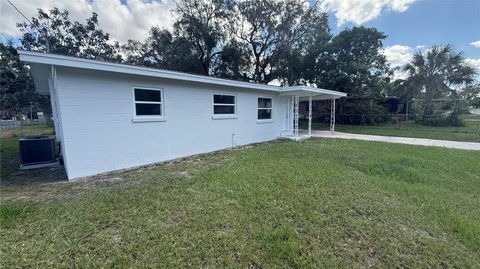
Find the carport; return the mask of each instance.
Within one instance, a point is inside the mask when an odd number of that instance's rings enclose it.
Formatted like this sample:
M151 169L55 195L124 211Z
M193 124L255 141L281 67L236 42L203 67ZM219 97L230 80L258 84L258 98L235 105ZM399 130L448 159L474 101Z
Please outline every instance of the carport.
M312 102L315 100L330 100L330 131L334 133L335 127L335 100L346 96L347 94L342 92L318 88L313 88L305 86L293 86L291 87L286 87L282 94L280 95L289 97L289 114L288 118L292 120L291 128L291 132L284 137L296 140L303 138L299 134L299 103L303 101L308 101L308 122L307 137L310 137L312 133Z

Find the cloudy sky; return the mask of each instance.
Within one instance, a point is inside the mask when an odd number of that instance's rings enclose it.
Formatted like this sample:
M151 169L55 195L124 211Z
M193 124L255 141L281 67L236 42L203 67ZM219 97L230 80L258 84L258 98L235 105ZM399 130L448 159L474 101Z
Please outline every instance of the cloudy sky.
M324 8L330 12L330 26L335 34L343 29L357 25L363 25L367 27L375 27L389 35L384 44L384 52L392 66L399 66L408 62L414 50L422 50L432 45L450 43L454 45L456 49L464 52L468 61L480 71L480 0L319 0ZM114 40L123 41L130 39L143 40L151 26L156 25L171 29L173 19L171 11L173 4L173 0L10 0L28 17L32 17L38 8L48 9L54 7L69 10L73 20L83 21L93 12L99 13L99 23L102 29L109 33ZM20 34L15 25L24 20L10 5L6 0L0 0L0 42L10 38L17 38Z

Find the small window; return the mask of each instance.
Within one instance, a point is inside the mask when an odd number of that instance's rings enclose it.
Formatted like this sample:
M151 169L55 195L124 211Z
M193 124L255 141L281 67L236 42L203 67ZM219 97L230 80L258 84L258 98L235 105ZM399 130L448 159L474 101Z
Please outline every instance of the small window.
M214 94L213 97L213 109L214 115L235 115L236 113L236 96L234 95Z
M162 113L162 105L163 107L162 98L162 91L158 89L151 89L135 88L134 91L135 116L142 117L146 117L155 116L159 117L163 116Z
M271 120L272 118L272 98L258 98L258 115L257 119L260 120Z

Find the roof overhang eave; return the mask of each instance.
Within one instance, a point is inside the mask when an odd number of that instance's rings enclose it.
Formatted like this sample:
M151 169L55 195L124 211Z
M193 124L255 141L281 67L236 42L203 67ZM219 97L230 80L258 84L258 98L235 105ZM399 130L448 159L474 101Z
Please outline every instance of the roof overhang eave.
M225 79L179 72L166 70L142 67L80 58L46 53L18 50L21 61L30 63L38 69L46 69L43 67L57 66L111 72L152 77L205 84L226 86L245 89L249 89L276 92L284 96L299 96L300 98L311 97L315 100L336 99L346 96L346 93L318 88L303 86L293 86L285 87L239 81ZM35 85L46 84L47 82L45 76L42 75L41 77L46 81L37 81Z
M40 65L69 67L76 68L112 72L136 75L153 77L199 83L235 87L239 88L261 90L277 92L281 92L282 88L277 86L239 81L217 78L173 71L135 66L80 58L60 55L26 51L19 50L18 52L21 61Z
M294 86L292 87L287 87L283 89L280 95L287 96L297 96L303 99L310 97L314 100L338 99L346 96L347 94L342 92L323 89L303 86Z

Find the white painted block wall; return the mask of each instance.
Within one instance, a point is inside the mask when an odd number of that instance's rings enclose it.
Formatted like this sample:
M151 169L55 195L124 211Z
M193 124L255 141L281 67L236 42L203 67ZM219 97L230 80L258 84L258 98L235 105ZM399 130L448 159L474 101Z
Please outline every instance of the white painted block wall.
M69 179L73 179L121 169L170 160L181 157L223 149L235 146L276 139L281 133L287 131L287 99L274 92L249 90L237 88L177 81L155 78L69 68L57 68L57 91L58 105L61 112L61 124L63 135L63 150ZM133 86L160 88L164 90L164 109L166 122L132 122L134 114L133 107ZM237 119L213 119L213 93L237 94ZM273 97L273 121L268 123L257 123L257 97Z

